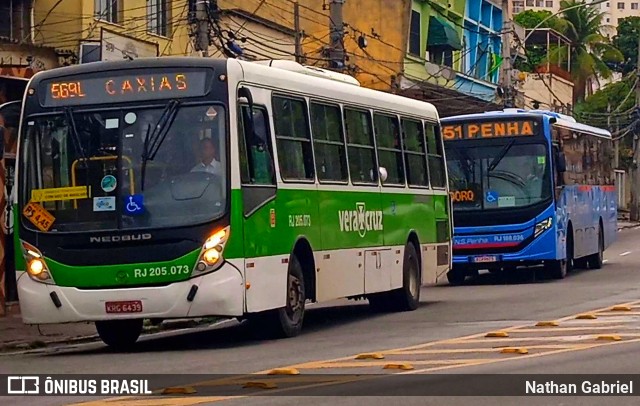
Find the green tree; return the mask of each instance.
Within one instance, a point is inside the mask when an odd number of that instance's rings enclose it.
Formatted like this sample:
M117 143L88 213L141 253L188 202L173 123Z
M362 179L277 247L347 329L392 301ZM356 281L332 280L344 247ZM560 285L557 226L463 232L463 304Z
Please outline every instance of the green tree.
M520 13L514 17L514 21L519 25L527 29L540 28L550 28L562 33L566 25L563 20L555 16L549 11L538 11L528 10ZM529 72L533 72L535 68L545 62L547 57L547 50L545 45L529 45L526 50L527 56L527 61L517 60L515 67L520 70Z
M551 28L562 33L566 25L559 17L555 16L552 17L552 13L549 11L539 11L527 10L518 14L514 17L514 21L521 26L528 29L539 28ZM539 23L543 23L538 27L537 27ZM544 23L541 22L548 18Z
M640 34L640 17L631 17L623 18L619 23L617 29L617 34L613 39L613 44L622 54L624 58L621 69L624 74L632 71L636 68L638 55L638 42Z
M574 109L574 115L578 121L598 127L614 130L618 127L621 129L629 125L632 121L628 113L635 105L634 85L635 81L635 75L629 74L620 81L613 83L607 85L576 105ZM621 156L620 166L626 169L631 162L632 151L631 147L632 137L623 138L620 152ZM611 108L611 112L607 113L609 108Z
M562 17L566 24L563 34L571 41L571 74L574 82L573 97L574 104L585 99L584 97L587 81L591 76L596 75L606 79L611 77L612 72L608 65L622 62L624 56L599 32L602 25L603 13L599 13L596 9L587 5L582 1L572 0L568 1L564 0L561 3ZM566 48L558 48L551 55L552 60L564 59L567 55L562 55ZM569 9L578 5L583 5L580 7Z

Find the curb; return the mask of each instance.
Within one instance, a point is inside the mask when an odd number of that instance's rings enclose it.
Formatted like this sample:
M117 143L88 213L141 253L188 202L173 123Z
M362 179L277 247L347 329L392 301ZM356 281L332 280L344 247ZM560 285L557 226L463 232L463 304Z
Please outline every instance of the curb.
M626 230L624 229L629 229L633 228L638 227L640 226L640 222L638 223L636 223L623 226L619 226L617 227L617 231Z
M38 340L11 342L4 344L0 342L0 355L12 355L41 351L45 348L61 344L69 344L92 343L100 340L98 333L91 335L80 336L69 338L63 338L47 340ZM182 332L203 330L221 325L227 323L233 319L221 319L204 322L199 322L192 320L180 320L172 322L168 322L164 328L157 326L144 326L140 337L155 337Z

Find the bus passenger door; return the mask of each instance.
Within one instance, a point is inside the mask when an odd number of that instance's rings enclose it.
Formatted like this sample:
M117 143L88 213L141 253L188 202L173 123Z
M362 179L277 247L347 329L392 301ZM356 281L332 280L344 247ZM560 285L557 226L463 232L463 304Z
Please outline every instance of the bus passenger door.
M232 194L232 199L241 200L241 205L232 201L232 206L242 206L242 210L232 210L232 228L237 225L242 231L242 252L233 253L240 258L244 258L245 283L252 288L246 290L246 300L245 307L247 312L257 312L283 306L284 292L282 299L273 294L286 285L286 272L283 281L271 272L278 272L279 268L273 261L273 254L277 243L278 225L275 220L276 206L275 199L277 191L268 113L268 98L263 105L260 97L262 92L258 89L252 89L251 98L252 112L247 104L238 105L238 148L241 189L239 194Z

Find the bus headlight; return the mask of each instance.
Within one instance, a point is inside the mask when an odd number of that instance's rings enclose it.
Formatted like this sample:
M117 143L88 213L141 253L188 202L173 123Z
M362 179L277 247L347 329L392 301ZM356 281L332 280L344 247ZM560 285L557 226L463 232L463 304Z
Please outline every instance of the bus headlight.
M539 222L535 225L534 238L539 236L542 233L550 228L553 224L553 219L554 218L551 217Z
M219 268L223 262L223 254L224 248L229 236L230 229L228 226L217 231L210 236L204 243L199 257L193 272L192 276L196 276L204 273L211 272Z
M43 256L39 250L31 244L21 241L22 250L26 265L27 274L35 281L47 283L53 283L51 276Z

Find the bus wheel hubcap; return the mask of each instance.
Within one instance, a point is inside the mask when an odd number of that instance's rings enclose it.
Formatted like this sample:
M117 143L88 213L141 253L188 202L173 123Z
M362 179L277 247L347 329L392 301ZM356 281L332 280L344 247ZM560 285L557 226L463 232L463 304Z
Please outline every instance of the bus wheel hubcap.
M417 273L412 260L410 267L409 283L409 287L410 293L413 297L417 297L417 288L418 284L417 277Z
M289 317L294 323L298 322L301 316L303 303L302 304L302 299L303 295L302 288L298 278L291 276L290 279L290 284L289 288L287 312Z

